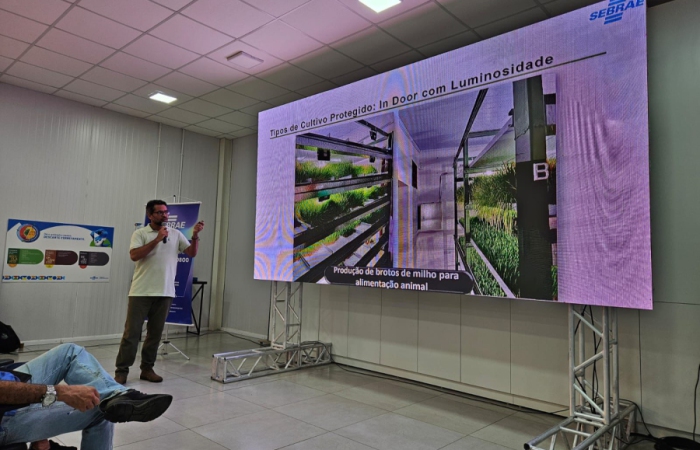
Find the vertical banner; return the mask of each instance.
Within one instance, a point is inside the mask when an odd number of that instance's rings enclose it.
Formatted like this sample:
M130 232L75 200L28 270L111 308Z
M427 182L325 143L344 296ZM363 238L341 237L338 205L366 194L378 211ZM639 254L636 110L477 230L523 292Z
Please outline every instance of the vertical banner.
M173 300L168 316L166 319L166 324L193 326L191 307L192 291L193 263L193 259L183 253L179 253L178 260L175 287L176 296ZM191 240L194 225L198 222L198 216L201 202L195 202L193 203L172 203L168 204L168 209L170 213L168 221L166 225L170 228L176 229L183 233L188 240ZM150 221L147 217L144 224L148 224Z

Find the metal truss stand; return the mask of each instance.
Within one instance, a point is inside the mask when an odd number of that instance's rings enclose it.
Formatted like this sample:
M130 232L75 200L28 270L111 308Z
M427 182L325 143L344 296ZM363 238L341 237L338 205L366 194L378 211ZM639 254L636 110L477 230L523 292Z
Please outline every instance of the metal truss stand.
M331 363L331 345L319 342L301 343L301 319L303 283L273 282L271 292L270 325L269 334L271 347L216 354L213 357L211 379L224 383L228 383L261 376Z
M157 354L164 356L168 355L167 348L168 350L168 346L172 347L174 350L183 356L188 360L191 359L183 352L174 345L171 342L168 337L168 324L165 327L165 338L159 346L157 350L161 350L162 347L162 351Z
M593 308L589 306L569 305L569 364L570 416L561 423L525 444L525 450L554 450L559 437L567 449L579 450L617 450L623 447L621 443L628 442L630 434L634 431L635 417L635 405L622 403L619 398L618 337L617 310L606 307L602 308L601 320L596 324L594 317ZM597 382L599 366L602 366L602 386ZM588 357L586 351L593 349L592 355Z

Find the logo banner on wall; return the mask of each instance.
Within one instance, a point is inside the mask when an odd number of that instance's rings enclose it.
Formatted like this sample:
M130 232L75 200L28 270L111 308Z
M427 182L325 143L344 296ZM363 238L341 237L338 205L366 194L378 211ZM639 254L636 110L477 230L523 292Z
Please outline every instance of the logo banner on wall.
M2 282L109 282L114 227L9 219L6 237L6 248L3 266Z
M193 268L193 259L183 253L179 253L178 260L175 287L176 295L173 301L167 318L166 319L166 324L193 326L191 308ZM201 202L195 202L193 203L172 203L168 204L168 209L170 213L168 221L166 225L170 228L174 228L183 233L188 240L191 240L194 225L198 222L199 211ZM146 226L150 221L147 217L144 223Z

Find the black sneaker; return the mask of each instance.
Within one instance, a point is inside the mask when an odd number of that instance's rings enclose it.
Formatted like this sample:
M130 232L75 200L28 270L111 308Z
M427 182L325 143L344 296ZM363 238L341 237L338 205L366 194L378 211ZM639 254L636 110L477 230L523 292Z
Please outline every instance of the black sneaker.
M99 406L106 420L112 422L149 422L161 416L169 407L173 399L171 395L161 394L156 394L148 395L135 390L131 389L113 397L102 401Z

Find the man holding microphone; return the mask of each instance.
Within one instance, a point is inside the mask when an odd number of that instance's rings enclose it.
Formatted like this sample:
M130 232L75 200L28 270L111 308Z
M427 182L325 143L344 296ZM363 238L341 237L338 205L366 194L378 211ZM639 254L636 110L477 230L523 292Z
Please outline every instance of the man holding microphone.
M201 221L194 226L191 243L178 229L166 227L169 213L167 203L161 200L150 200L145 207L150 223L134 231L130 245L130 257L136 264L129 295L128 311L124 331L116 361L115 381L122 385L126 383L130 367L135 361L144 320L148 318L146 338L141 352L140 379L152 382L160 382L164 379L153 371L159 342L172 301L175 296L175 280L179 253L184 253L190 257L195 257L198 251L199 235L205 224Z

